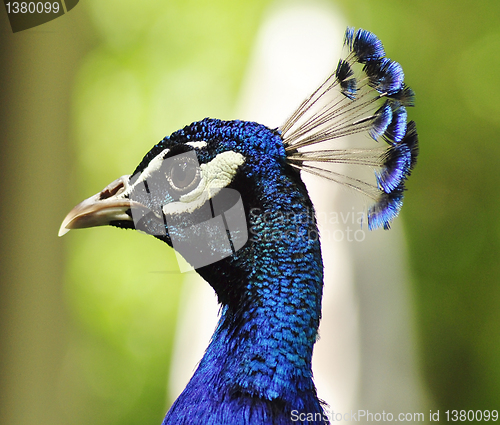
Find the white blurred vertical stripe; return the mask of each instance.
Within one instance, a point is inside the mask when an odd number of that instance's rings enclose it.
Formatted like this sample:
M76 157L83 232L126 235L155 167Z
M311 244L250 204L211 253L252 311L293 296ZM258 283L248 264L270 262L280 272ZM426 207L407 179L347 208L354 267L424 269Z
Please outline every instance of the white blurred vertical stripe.
M329 404L331 411L344 413L359 409L392 412L420 412L427 406L418 371L415 349L402 228L399 218L391 231L363 232L364 242L350 242L331 237L336 231L344 232L345 224L333 223L328 219L334 211L349 210L349 204L358 200L334 183L302 173L302 177L308 186L318 216L325 269L325 280L320 339L314 349L313 370L319 397ZM311 94L336 67L341 51L346 22L332 6L322 2L302 1L298 2L279 2L270 8L259 31L242 90L237 118L261 123L273 128L279 127L307 96ZM184 286L169 386L169 397L174 400L187 384L203 354L217 323L218 307L213 289L195 273L189 273ZM360 229L357 223L350 226L353 230Z

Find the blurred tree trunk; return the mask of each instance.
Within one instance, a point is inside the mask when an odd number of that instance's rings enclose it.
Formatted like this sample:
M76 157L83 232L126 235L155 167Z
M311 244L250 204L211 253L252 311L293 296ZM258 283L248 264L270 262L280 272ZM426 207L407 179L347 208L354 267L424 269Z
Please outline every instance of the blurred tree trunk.
M78 61L85 49L82 36L82 14L75 11L41 26L12 34L4 6L0 8L0 86L0 126L1 132L0 163L0 234L2 246L0 276L0 377L0 423L21 425L28 424L67 424L72 421L64 417L64 407L57 399L57 387L70 329L62 292L63 262L63 245L57 237L58 227L70 202L64 196L72 161L69 129L71 88Z

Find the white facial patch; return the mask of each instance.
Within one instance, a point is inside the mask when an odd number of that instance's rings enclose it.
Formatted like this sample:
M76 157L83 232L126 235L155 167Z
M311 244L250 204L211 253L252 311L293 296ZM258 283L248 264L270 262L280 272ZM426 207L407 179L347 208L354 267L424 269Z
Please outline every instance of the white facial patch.
M141 173L134 183L132 185L128 186L126 190L120 194L120 197L124 197L128 196L134 189L137 185L145 181L150 178L152 174L160 168L164 160L164 158L168 153L170 149L165 149L152 159L147 166Z
M228 151L219 154L209 163L200 165L201 175L201 180L197 187L192 191L180 197L179 201L169 203L163 206L163 212L167 215L171 214L190 213L194 211L230 184L238 169L244 162L244 155L232 151Z
M190 142L186 142L185 144L190 146L194 148L198 148L199 149L207 146L207 142L205 141L194 141Z

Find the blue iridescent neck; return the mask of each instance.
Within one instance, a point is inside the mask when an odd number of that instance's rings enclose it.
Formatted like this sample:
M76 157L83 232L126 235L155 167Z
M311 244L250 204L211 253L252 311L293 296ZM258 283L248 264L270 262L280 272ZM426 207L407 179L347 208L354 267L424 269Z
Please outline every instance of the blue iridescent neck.
M240 191L245 207L249 229L249 242L232 256L197 271L215 288L222 306L221 318L208 348L193 377L166 417L164 423L195 423L201 416L204 423L289 423L291 411L322 412L312 379L311 365L312 353L320 320L323 274L320 246L313 208L305 187L298 173L283 161L279 152L274 155L262 154L260 147L258 152L244 152L247 159L242 180L234 182L234 187ZM275 144L280 135L260 125L259 130L266 129L269 145ZM245 151L255 149L250 142L240 150ZM219 416L211 422L211 412ZM244 419L245 414L253 417Z

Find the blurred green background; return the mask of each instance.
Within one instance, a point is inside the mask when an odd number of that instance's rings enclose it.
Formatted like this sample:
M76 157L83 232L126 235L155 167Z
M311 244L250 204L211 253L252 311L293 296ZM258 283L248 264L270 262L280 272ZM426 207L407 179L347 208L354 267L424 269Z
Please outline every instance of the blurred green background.
M233 120L235 106L256 32L272 1L176 0L147 2L82 0L70 13L42 26L12 35L4 8L0 27L1 231L0 344L1 372L0 422L6 424L159 424L171 400L167 400L166 387L181 281L172 251L158 240L111 228L91 229L59 240L56 236L61 220L70 208L122 174L131 173L144 154L161 138L184 125L207 116ZM500 409L500 226L496 216L499 210L500 146L498 138L500 123L500 1L470 1L331 0L353 26L368 29L380 37L390 57L397 58L417 96L417 107L409 113L418 124L421 146L420 162L409 182L403 217L407 231L421 368L432 405L440 409Z

